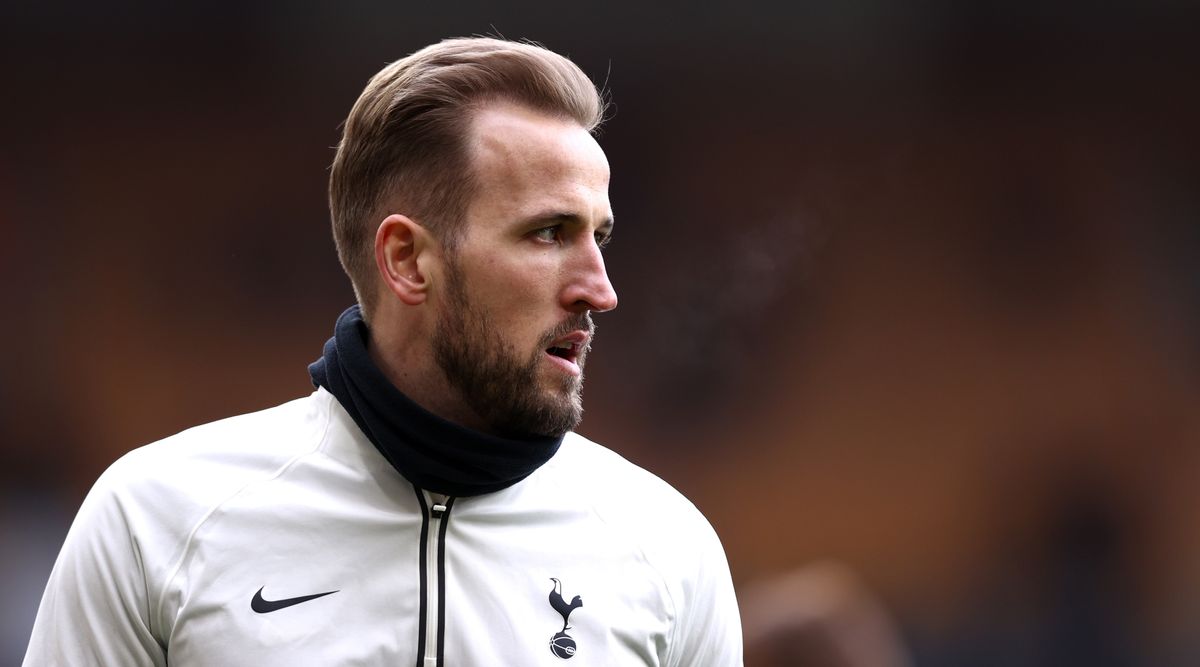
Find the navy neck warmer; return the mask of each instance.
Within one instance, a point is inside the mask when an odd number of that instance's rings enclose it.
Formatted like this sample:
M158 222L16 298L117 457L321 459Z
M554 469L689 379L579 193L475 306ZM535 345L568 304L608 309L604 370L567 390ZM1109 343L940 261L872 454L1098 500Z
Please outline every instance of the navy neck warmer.
M486 434L457 425L425 410L399 391L384 375L369 356L367 345L369 332L357 304L343 312L336 322L334 337L325 343L322 357L308 367L314 387L323 387L334 395L365 435L401 475L420 488L452 496L473 496L503 490L527 477L556 453L563 437L537 436L507 438Z

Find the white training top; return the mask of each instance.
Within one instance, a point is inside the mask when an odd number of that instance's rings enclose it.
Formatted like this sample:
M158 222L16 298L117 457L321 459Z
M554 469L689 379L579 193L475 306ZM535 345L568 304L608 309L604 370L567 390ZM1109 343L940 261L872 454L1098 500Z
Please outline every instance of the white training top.
M125 455L103 474L84 502L62 548L41 603L24 664L81 666L392 665L427 667L570 665L734 666L743 663L739 614L723 548L709 524L690 502L660 479L579 435L569 433L556 455L528 478L502 491L475 497L447 498L415 489L382 457L332 395L322 390L275 408L194 428Z

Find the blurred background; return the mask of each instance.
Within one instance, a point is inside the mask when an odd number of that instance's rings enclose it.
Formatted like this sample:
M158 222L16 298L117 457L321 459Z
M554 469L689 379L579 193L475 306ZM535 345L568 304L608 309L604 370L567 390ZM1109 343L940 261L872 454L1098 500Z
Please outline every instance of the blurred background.
M537 40L571 57L612 92L615 111L599 137L612 163L617 232L606 258L622 307L599 318L581 431L664 477L702 508L724 540L747 626L747 665L1200 665L1200 124L1200 14L1185 2L1072 3L843 0L835 3L495 3L473 0L456 3L6 3L1 6L0 277L3 359L0 400L0 664L19 663L51 563L81 499L104 468L126 451L196 424L277 404L311 391L306 371L353 295L335 259L324 193L339 125L368 78L385 64L443 37L485 33ZM888 643L892 650L850 658L843 646Z

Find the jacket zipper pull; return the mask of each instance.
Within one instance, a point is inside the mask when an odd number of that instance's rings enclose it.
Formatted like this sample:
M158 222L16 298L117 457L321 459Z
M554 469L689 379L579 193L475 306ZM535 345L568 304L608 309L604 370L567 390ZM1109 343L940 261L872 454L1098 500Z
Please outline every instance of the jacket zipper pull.
M444 515L447 510L447 506L443 504L433 504L430 510L432 517L440 519Z

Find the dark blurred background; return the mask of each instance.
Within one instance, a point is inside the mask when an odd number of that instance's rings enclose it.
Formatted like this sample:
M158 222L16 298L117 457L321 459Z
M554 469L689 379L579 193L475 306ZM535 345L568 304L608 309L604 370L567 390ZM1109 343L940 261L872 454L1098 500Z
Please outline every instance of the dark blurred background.
M756 594L815 562L835 562L890 619L914 665L1200 665L1200 188L1199 13L1188 3L883 2L498 4L476 0L456 3L6 3L0 7L0 230L3 369L0 393L0 664L19 662L50 566L81 498L103 469L127 450L205 421L274 405L311 390L306 371L353 293L335 261L324 189L339 125L368 78L385 64L443 37L485 33L535 39L569 56L612 91L615 112L599 138L612 162L617 234L606 256L622 307L600 318L581 431L656 472L697 502L723 537L751 637L775 612ZM803 658L750 653L748 664L803 664Z

